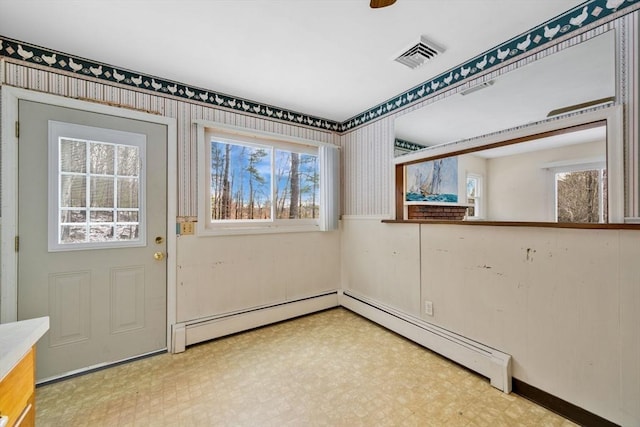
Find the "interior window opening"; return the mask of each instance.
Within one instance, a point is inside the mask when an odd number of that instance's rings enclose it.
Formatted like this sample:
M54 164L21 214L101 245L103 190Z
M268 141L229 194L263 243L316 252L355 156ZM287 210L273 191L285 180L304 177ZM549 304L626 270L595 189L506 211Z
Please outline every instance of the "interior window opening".
M573 126L558 126L552 122L532 125L527 134L517 138L499 140L500 136L488 136L486 145L472 140L469 147L460 143L451 144L454 150L447 152L447 144L432 147L396 159L396 219L434 221L468 221L490 223L503 222L573 224L604 224L624 222L623 160L620 142L620 107L613 108L564 119Z

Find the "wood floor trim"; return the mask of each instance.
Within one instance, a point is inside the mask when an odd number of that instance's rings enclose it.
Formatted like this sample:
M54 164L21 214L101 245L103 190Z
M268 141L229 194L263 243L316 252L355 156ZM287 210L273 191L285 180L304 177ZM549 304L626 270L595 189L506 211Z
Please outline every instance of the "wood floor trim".
M516 378L512 378L512 391L517 394L545 408L557 413L582 426L605 427L620 427L619 425L566 401L528 384Z

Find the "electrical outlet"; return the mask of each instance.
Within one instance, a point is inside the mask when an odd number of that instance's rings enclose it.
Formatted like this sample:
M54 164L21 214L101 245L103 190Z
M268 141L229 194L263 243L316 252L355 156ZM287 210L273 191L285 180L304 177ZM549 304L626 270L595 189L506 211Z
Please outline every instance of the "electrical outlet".
M180 234L183 235L193 235L195 230L195 223L193 222L184 222L180 223Z
M433 305L432 301L425 301L425 314L429 316L433 316Z

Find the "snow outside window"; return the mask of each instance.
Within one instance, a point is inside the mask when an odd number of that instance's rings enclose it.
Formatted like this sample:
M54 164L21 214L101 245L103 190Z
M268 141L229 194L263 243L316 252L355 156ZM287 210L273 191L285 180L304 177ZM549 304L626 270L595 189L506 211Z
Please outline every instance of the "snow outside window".
M60 122L49 121L49 227L48 246L50 251L72 250L129 246L141 246L145 244L144 227L144 160L146 139L145 135Z

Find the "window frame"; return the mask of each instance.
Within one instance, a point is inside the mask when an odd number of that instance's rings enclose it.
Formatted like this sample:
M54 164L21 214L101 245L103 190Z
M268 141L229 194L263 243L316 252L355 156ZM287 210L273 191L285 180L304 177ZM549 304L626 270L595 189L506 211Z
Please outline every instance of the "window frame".
M136 247L143 247L147 245L146 187L146 135L137 133L49 120L48 125L48 206L47 210L48 220L48 252L57 252L81 250L108 249ZM61 173L59 167L59 141L64 138L83 141L87 143L100 143L118 145L136 146L139 150L140 160L138 198L138 238L130 240L121 240L94 242L66 243L60 243L60 179ZM90 212L90 206L83 208ZM114 217L114 226L117 221Z
M325 220L328 215L327 197L322 194L328 191L326 183L322 176L326 172L321 157L321 148L325 146L332 147L338 150L337 146L327 143L234 126L216 122L196 120L198 148L198 209L197 234L201 236L209 236L306 232L322 231L332 229L324 226ZM211 140L212 136L221 142L272 149L274 158L277 149L304 154L311 154L318 157L318 172L320 176L320 196L318 202L320 211L318 217L313 219L277 219L273 213L271 219L238 220L234 219L218 220L211 220L211 194L210 190L211 174ZM275 177L275 164L271 161L271 173ZM275 184L273 178L270 184L273 197ZM340 178L336 176L333 181Z
M474 198L474 216L467 215L465 219L472 220L480 220L484 218L484 211L483 213L484 205L484 176L481 174L473 172L467 172L465 179L465 195L466 203L470 203L468 201L469 196L467 191L468 189L468 181L471 179L475 180L477 184L476 187L477 194Z

